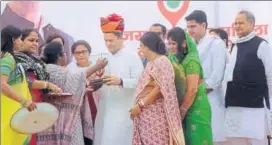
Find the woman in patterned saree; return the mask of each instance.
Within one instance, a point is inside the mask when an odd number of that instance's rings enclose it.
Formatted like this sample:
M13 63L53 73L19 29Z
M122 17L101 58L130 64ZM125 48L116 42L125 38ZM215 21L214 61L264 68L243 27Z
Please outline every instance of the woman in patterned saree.
M29 91L24 74L24 70L16 63L13 57L13 50L20 48L22 44L21 37L21 30L13 26L9 25L2 29L1 34L1 144L6 145L24 145L27 140L27 135L14 132L10 127L10 120L12 116L21 106L26 107L31 111L36 108L36 104L31 101L31 97Z
M60 65L63 55L63 47L60 43L56 42L51 42L45 46L43 54L44 54L43 59L46 64L46 72L48 72L50 76L49 81L61 87L65 93L69 93L72 95L66 96L55 96L45 97L44 100L45 101L52 104L57 107L60 113L58 121L51 128L47 130L37 134L37 145L84 145L84 137L91 139L93 139L93 127L91 114L88 99L85 95L85 91L86 85L85 83L87 78L98 70L104 68L107 64L107 60L98 60L95 64L88 68L84 71L74 72L68 69L61 66ZM84 111L83 115L81 111Z
M79 40L75 42L74 42L71 48L72 53L76 61L77 62L71 62L67 67L70 71L75 72L81 71L85 71L92 65L90 59L91 50L92 50L90 45L87 41L83 40ZM102 86L102 83L99 87L95 88L90 88L90 87L86 89L86 94L85 94L88 99L89 104L92 118L93 126L94 124L97 111L96 104L94 98L93 92L94 92ZM92 140L88 139L89 138L84 137L85 144L90 145L92 144ZM92 76L87 79L86 85L87 87L89 83L92 79Z
M198 53L195 42L189 36L185 31L178 27L173 27L168 33L167 40L168 38L168 47L170 51L169 58L171 62L179 62L180 66L185 72L187 85L186 92L182 100L181 105L181 115L184 125L184 130L186 145L213 145L211 125L211 110L210 106L205 89L205 85L202 80L203 78L203 73L201 65L199 60Z
M166 51L165 49L165 45L160 37L154 32L146 32L140 39L140 51L146 58L150 60L146 67L144 72L139 80L136 92L135 105L130 111L130 115L134 122L133 141L133 145L185 145L182 127L180 114L178 104L174 79L174 72L171 63L165 55Z

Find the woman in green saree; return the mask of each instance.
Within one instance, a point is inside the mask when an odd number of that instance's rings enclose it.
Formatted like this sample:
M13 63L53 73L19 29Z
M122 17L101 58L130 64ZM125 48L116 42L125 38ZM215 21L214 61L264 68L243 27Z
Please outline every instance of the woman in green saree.
M178 73L178 80L176 75L176 86L178 94L184 92L181 90L185 90L185 93L179 95L181 113L184 129L184 133L185 137L186 145L213 145L212 137L211 120L211 108L207 97L205 84L203 82L203 73L199 58L198 53L195 42L189 36L184 30L178 27L173 27L168 33L167 40L168 38L168 47L170 52L168 57L172 63L176 73ZM183 74L185 73L183 78Z

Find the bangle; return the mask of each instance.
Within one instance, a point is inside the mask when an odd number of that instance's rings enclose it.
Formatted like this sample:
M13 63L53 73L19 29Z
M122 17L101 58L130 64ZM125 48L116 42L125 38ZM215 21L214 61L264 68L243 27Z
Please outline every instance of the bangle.
M45 82L45 89L48 89L49 85L49 83L47 82Z
M27 102L27 100L26 99L22 99L20 102L21 106L24 107L26 106Z
M145 104L143 100L141 98L138 103L136 104L138 104L140 108L144 108L145 106Z
M182 107L180 108L182 113L186 113L188 109L186 109Z

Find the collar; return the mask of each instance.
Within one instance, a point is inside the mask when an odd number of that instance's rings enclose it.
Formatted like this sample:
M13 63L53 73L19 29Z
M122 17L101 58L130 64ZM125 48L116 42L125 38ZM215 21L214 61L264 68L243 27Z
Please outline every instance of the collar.
M242 43L250 40L256 36L256 34L254 31L250 33L246 36L238 38L235 39L233 43L235 44L240 43Z
M208 34L205 34L200 40L198 44L197 42L197 45L202 44L200 43L204 43L203 42L208 36Z

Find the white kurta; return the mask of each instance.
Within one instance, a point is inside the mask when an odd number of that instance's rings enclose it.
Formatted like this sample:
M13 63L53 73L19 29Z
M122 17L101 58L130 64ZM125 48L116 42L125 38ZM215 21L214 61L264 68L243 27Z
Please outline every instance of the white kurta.
M225 137L226 133L223 126L224 126L224 116L225 112L224 101L223 91L221 85L224 77L224 73L227 59L227 49L225 44L221 39L214 36L205 35L201 40L197 47L198 48L201 64L203 68L204 75L204 79L208 89L209 88L210 88L214 90L208 94L208 98L211 106L212 112L212 124L213 140L216 142L225 141Z
M227 136L230 137L245 137L255 139L264 140L265 138L267 122L265 112L265 108L257 108L235 107L228 107L226 110L226 119L225 121L227 129ZM265 74L266 74L269 91L269 96L271 96L272 94L272 48L267 43L263 41L259 46L257 53L258 58L261 59L264 65L265 69ZM233 71L236 63L237 51L237 47L234 47L231 54L229 58L229 61L226 69L224 81L226 83L233 80Z
M103 86L99 91L99 95L100 97L95 124L95 128L94 145L130 145L132 142L132 137L133 123L129 115L129 111L133 105L135 91L139 76L140 76L143 71L143 66L140 58L136 54L131 52L128 48L124 48L112 56L111 53L107 61L109 62L105 74L109 73L116 76L122 78L123 82L123 87L117 86Z

